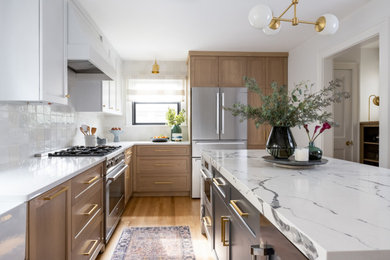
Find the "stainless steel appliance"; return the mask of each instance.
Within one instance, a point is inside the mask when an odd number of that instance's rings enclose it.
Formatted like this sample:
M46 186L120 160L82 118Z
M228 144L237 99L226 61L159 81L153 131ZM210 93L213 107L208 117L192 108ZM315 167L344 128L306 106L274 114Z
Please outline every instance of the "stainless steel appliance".
M78 146L74 146L69 148L49 153L48 154L49 157L63 157L84 156L103 156L108 154L120 148L122 146L98 146L92 147Z
M107 244L120 220L122 214L125 206L124 198L125 176L125 171L128 166L125 163L125 156L123 152L111 158L107 159L106 165L105 184L105 240Z
M192 198L199 198L201 193L200 189L201 175L200 171L201 163L201 150L206 149L246 149L247 129L246 121L240 122L239 118L235 117L229 112L224 110L223 107L231 107L236 103L247 104L247 89L238 87L230 88L202 87L195 87L191 89L192 117L192 162Z

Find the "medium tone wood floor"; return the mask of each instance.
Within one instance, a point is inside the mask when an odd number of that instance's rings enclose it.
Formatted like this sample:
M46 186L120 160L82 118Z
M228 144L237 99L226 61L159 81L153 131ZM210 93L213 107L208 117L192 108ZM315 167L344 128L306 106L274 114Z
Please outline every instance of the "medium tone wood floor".
M187 197L144 197L140 198L132 198L129 202L123 214L121 221L113 235L104 253L98 256L98 260L108 260L110 259L122 232L125 228L133 226L161 226L186 225L190 227L191 235L196 258L202 260L213 260L212 254L206 238L200 233L200 200Z

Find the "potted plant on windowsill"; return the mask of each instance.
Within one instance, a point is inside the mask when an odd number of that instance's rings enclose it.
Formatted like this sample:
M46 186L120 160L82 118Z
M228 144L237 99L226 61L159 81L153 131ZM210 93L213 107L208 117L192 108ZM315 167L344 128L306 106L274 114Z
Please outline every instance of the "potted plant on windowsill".
M166 114L167 125L171 127L171 141L182 141L183 137L182 136L182 130L180 126L181 124L185 122L185 110L183 109L177 114L176 115L176 110L172 108L169 108Z
M253 119L257 128L262 124L270 124L272 127L266 146L267 152L277 159L287 159L293 154L296 147L296 143L290 129L291 127L300 126L316 122L328 122L332 124L331 118L332 114L325 109L333 103L339 103L344 98L349 98L349 93L338 90L341 86L339 81L331 81L328 86L317 92L311 91L314 84L310 84L303 82L296 85L290 93L286 86L280 86L275 82L271 83L271 87L273 91L271 95L265 95L256 83L255 79L244 77L246 86L249 90L258 94L262 105L258 107L242 104L235 104L230 108L225 108L226 110L231 111L234 116L239 116L242 120L247 119Z

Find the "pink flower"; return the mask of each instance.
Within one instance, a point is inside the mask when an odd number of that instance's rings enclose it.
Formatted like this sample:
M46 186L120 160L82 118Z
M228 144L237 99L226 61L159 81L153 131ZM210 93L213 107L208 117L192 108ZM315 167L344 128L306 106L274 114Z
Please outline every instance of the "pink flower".
M307 133L309 133L308 124L304 124L304 127Z
M313 135L314 135L321 126L320 125L316 125L315 128Z
M326 130L331 128L331 126L328 122L324 122L320 131L320 134Z

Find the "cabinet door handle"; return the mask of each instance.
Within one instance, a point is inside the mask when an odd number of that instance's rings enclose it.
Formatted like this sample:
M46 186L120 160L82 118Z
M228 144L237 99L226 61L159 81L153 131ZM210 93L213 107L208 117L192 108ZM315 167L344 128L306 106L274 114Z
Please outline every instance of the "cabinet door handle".
M207 227L211 227L212 226L211 222L210 217L203 217L203 221L206 226Z
M89 180L83 183L86 184L91 184L92 183L100 177L98 176L96 176L94 177Z
M93 243L89 251L84 253L81 254L83 255L90 255L93 251L98 242L98 240L90 240L92 241L89 241Z
M224 247L225 246L229 246L229 242L226 242L225 237L226 233L225 229L226 223L230 222L229 221L229 218L225 216L221 216L221 241Z
M98 206L98 204L92 204L93 206L90 211L89 211L85 213L82 214L85 215L91 215L93 211L94 213L95 210Z
M154 182L154 184L158 185L162 185L173 184L173 182Z
M220 178L213 178L213 183L217 186L224 186L225 184L221 182L220 183Z
M70 98L70 94L66 94L65 97L66 98Z
M240 209L236 203L239 200L230 200L230 203L238 214L241 216L243 216L247 217L249 214L244 212Z
M65 187L63 188L57 192L50 196L42 198L44 199L42 200L51 200L57 197L68 190L69 188L70 187Z

